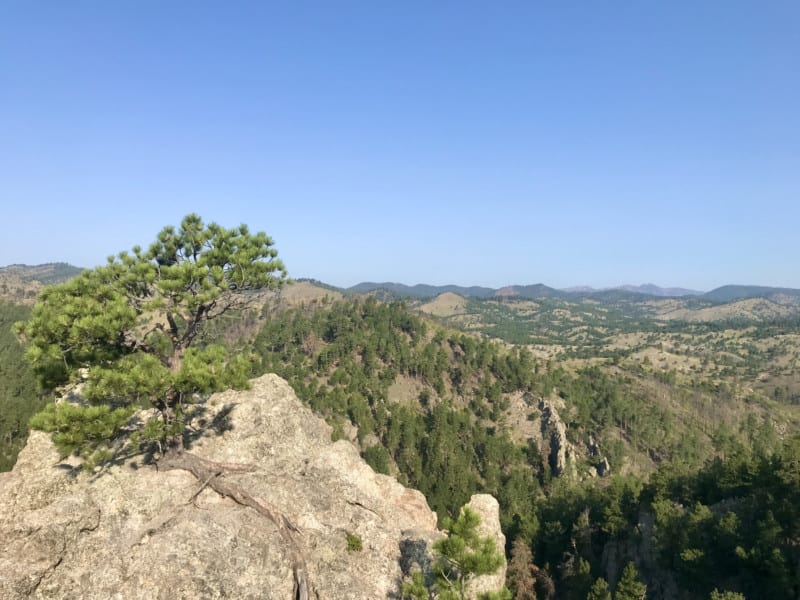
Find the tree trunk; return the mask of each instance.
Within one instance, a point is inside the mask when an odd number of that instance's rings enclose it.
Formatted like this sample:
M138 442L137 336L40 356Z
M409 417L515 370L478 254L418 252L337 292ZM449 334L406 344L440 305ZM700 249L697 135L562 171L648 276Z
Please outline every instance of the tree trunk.
M153 402L154 407L158 410L164 427L163 440L167 451L182 451L184 447L183 443L182 426L181 432L170 435L169 431L174 425L178 418L178 414L177 410L181 400L181 394L174 390L169 390L165 398Z

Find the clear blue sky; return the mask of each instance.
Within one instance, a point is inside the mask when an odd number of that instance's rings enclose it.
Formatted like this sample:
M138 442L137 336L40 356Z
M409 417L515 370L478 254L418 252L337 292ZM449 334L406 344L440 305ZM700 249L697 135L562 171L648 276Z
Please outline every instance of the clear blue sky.
M800 287L800 2L673 1L667 2L213 2L4 0L0 5L0 264L60 261L92 267L114 252L152 241L157 230L192 211L229 227L244 222L271 235L291 274L345 286L366 280L497 286L541 282L558 287L652 282L707 290L727 282Z

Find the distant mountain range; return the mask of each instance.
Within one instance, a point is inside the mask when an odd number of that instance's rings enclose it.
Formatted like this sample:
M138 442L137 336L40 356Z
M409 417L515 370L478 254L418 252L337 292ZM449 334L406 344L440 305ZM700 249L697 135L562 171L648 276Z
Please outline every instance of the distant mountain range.
M677 287L662 288L651 283L636 286L628 285L599 289L587 286L579 286L563 289L556 289L540 283L527 285L513 285L500 288L478 286L438 285L420 284L411 286L393 282L363 282L345 289L335 287L313 279L304 279L318 286L351 294L379 293L387 297L423 299L435 297L447 291L468 298L484 299L497 298L501 299L518 298L525 299L548 298L570 299L591 298L602 301L634 301L657 297L695 297L716 303L723 303L752 298L762 298L779 302L800 302L800 289L744 285L726 285L705 293L700 291ZM49 263L34 266L19 264L0 267L0 283L12 284L45 285L66 280L80 273L82 269L66 263Z
M601 289L583 286L566 289L556 289L540 283L528 285L514 285L496 289L487 287L447 285L440 286L421 284L410 286L398 283L388 282L377 283L373 282L363 282L346 289L349 293L369 293L377 291L384 291L399 296L417 298L429 298L448 292L471 298L486 299L495 297L506 298L563 298L593 296L603 297L612 296L628 296L632 297L645 296L672 297L703 295L703 292L681 288L663 288L650 284L635 286L630 285Z
M779 300L783 297L800 299L800 289L757 286L727 285L705 293L700 291L677 287L663 288L650 283L637 286L627 285L612 288L600 289L584 286L562 289L553 288L540 283L531 285L514 285L496 289L477 286L437 285L419 284L412 286L391 282L363 282L341 291L348 293L368 293L383 292L396 297L408 297L417 299L434 297L446 292L454 293L464 297L481 299L498 298L521 298L525 299L548 298L594 298L607 301L628 300L644 300L650 297L680 297L693 296L713 302L728 302L750 298L764 298L772 300Z
M465 297L490 298L496 294L497 290L491 288L475 286L467 287L452 285L437 286L424 284L419 284L412 286L398 283L386 282L381 283L367 282L362 282L344 290L351 293L368 293L380 290L387 291L397 295L406 297L423 298L434 297L446 292L451 292Z
M705 293L700 291L677 287L662 288L651 283L640 285L639 286L625 285L613 289L619 289L632 292L665 297L699 296Z
M643 294L662 297L702 296L705 292L677 287L663 288L650 283L637 286L631 285L625 285L599 289L588 286L577 286L560 290L567 292L589 294L599 292L605 292L613 290L621 290L639 294Z

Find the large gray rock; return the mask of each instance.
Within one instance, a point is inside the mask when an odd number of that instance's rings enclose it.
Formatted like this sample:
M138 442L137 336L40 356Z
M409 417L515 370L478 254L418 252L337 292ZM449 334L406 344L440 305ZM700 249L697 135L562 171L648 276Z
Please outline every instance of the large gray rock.
M194 476L184 471L158 471L135 456L92 475L79 469L75 460L61 461L47 434L33 431L12 472L0 475L0 598L167 599L192 598L292 598L293 582L289 549L272 521L206 488L190 504L189 500L200 486ZM405 488L392 478L372 472L348 441L330 442L330 427L302 405L286 382L271 374L253 381L251 391L216 393L205 405L209 412L195 423L204 432L192 445L191 452L210 460L256 464L256 472L227 476L286 515L299 528L298 543L306 559L311 584L322 599L372 599L392 597L398 592L402 576L400 564L403 532L413 530L420 539L436 537L436 517L420 492ZM359 552L347 552L347 532L360 536L364 548Z

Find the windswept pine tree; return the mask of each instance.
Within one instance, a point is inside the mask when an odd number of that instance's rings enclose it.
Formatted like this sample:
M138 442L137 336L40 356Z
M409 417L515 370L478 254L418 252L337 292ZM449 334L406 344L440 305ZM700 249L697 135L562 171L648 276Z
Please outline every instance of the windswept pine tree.
M198 215L186 216L179 227L165 227L146 251L138 246L109 258L106 265L90 270L65 283L45 288L35 305L30 320L16 325L17 334L28 343L27 358L45 388L85 379L84 396L88 404L65 402L51 405L32 419L31 426L52 432L55 444L63 454L80 453L89 466L103 461L122 449L137 451L143 444L155 449L159 468L187 470L209 487L274 521L290 549L297 598L308 598L310 586L304 560L286 517L221 474L254 470L250 465L216 463L184 451L187 407L203 394L225 389L246 387L249 363L246 355L230 355L224 346L199 344L206 325L230 312L241 310L250 304L254 291L279 289L287 280L286 270L273 247L273 240L263 232L251 233L246 225L229 230L214 223L206 225ZM137 410L150 410L138 419L130 419Z
M142 439L160 444L162 451L181 449L185 407L199 394L246 385L246 356L230 356L222 345L198 345L206 324L249 303L253 291L279 288L286 280L286 271L266 233L251 234L246 225L230 230L213 223L206 226L198 215L188 215L177 229L166 226L146 252L139 246L109 258L106 265L82 272L77 278L43 289L29 321L16 324L17 333L28 343L27 358L45 389L86 377L85 396L89 405L54 404L32 421L34 426L55 432L55 442L63 453L77 452L93 462L106 456L133 412L140 408L156 409L140 428Z

